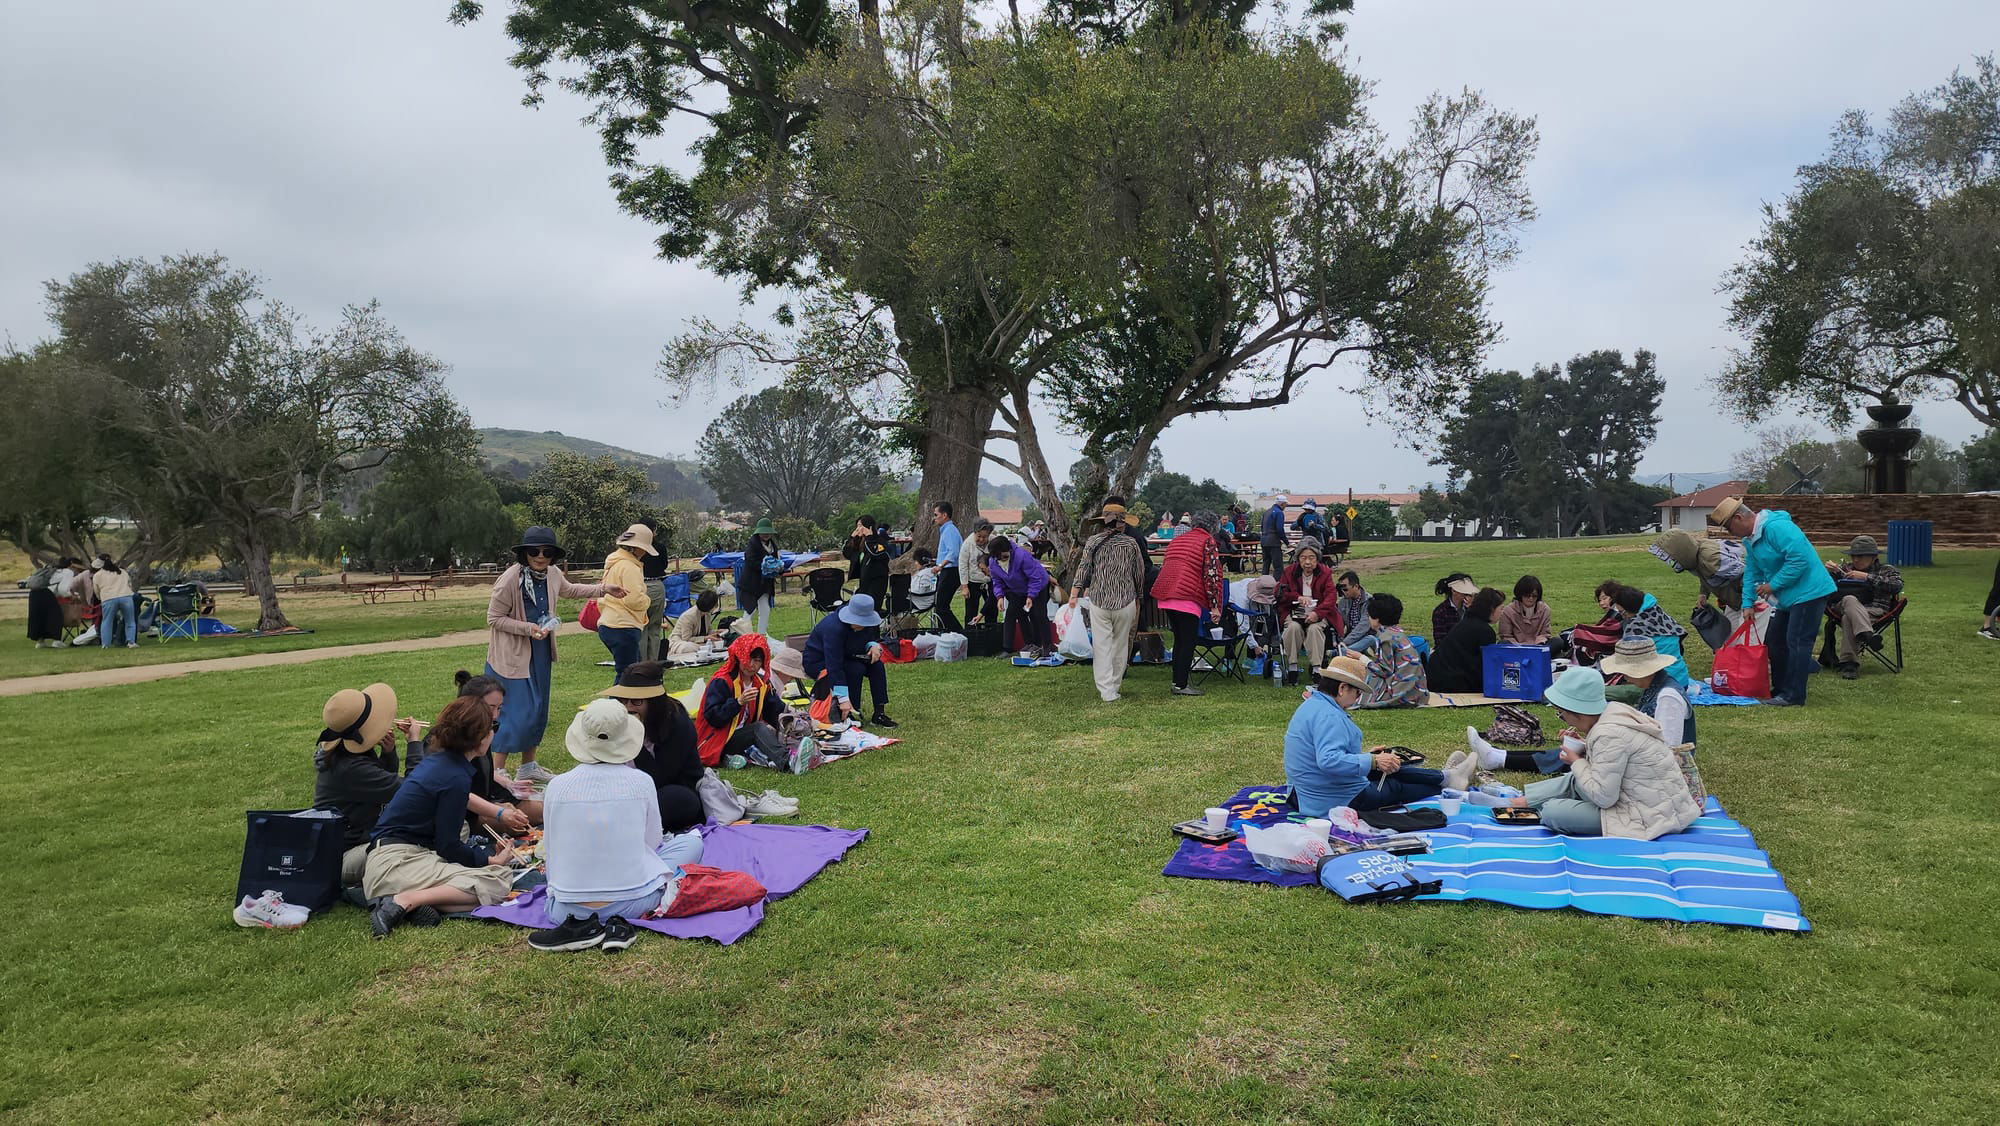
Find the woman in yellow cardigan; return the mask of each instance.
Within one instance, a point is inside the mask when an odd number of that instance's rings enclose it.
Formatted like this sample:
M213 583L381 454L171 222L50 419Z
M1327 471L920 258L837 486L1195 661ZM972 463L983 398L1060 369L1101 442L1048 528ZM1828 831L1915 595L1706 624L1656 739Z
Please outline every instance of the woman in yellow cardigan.
M657 555L651 529L642 524L632 524L618 539L618 544L606 559L603 576L605 587L622 589L622 596L603 595L598 598L599 609L598 636L609 652L614 663L614 684L627 667L640 659L643 634L647 621L649 601L640 555Z

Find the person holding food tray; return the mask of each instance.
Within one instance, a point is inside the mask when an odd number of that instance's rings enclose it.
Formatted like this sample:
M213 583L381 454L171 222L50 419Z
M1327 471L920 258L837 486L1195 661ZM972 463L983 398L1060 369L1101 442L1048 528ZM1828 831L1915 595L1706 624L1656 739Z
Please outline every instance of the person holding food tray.
M1570 771L1557 777L1529 783L1522 798L1513 799L1512 807L1538 810L1543 827L1567 835L1616 837L1649 840L1686 829L1700 814L1680 765L1655 719L1627 705L1606 702L1603 676L1594 668L1575 666L1565 671L1547 691L1547 700L1583 739L1583 750L1564 748L1559 755Z
M1315 674L1314 686L1294 714L1285 734L1284 759L1287 776L1298 811L1308 817L1325 817L1330 809L1344 806L1359 811L1387 808L1434 796L1444 789L1465 790L1477 763L1469 751L1454 751L1443 771L1406 765L1400 756L1381 746L1364 753L1361 732L1349 714L1359 703L1369 684L1367 663L1356 656L1335 657Z

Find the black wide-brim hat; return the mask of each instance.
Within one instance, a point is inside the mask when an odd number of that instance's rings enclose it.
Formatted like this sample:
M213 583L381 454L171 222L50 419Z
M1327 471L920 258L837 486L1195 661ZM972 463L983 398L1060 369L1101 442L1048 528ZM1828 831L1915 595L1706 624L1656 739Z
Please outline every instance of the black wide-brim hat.
M526 549L534 547L552 548L554 552L553 558L559 560L565 557L566 553L557 542L553 530L545 526L530 526L523 533L522 540L515 548L516 553L523 553Z

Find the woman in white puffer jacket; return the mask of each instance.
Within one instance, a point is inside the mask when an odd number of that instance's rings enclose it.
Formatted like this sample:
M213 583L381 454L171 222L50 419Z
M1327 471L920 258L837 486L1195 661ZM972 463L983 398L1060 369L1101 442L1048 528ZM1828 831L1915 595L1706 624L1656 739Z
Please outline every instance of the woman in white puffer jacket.
M1584 739L1583 752L1561 751L1561 760L1569 764L1568 774L1528 784L1525 796L1513 804L1539 810L1545 828L1568 835L1617 837L1648 840L1686 829L1700 814L1674 752L1663 742L1661 726L1646 714L1623 704L1606 703L1603 678L1595 669L1579 666L1566 671L1547 692L1547 699Z

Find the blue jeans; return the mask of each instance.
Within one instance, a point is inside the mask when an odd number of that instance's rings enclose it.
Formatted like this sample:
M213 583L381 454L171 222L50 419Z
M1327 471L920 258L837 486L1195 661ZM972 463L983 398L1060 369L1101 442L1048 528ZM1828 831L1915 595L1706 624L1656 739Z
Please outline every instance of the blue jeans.
M643 634L639 628L615 628L599 625L596 632L609 653L614 663L614 683L627 667L639 661Z
M101 603L101 613L99 639L100 647L110 647L116 644L130 645L136 642L136 619L134 597L129 595L106 600ZM114 642L114 634L118 635L118 640Z
M1814 664L1813 646L1819 636L1828 598L1822 597L1775 610L1765 639L1768 647L1773 696L1783 696L1795 704L1805 704L1807 691L1807 677Z
M1371 781L1346 804L1357 812L1393 807L1435 796L1444 788L1444 778L1440 770L1416 767L1405 767L1386 777L1371 774Z
M667 889L675 885L683 866L700 862L704 853L704 841L698 829L666 837L655 852L675 868L664 885L640 896L597 906L561 901L551 896L546 902L549 920L556 925L570 918L594 918L600 921L616 916L629 920L636 919L662 905Z

